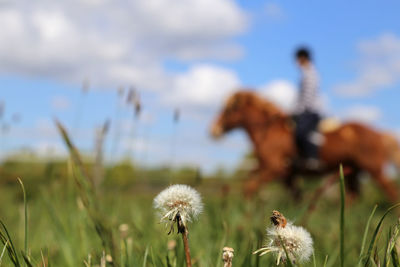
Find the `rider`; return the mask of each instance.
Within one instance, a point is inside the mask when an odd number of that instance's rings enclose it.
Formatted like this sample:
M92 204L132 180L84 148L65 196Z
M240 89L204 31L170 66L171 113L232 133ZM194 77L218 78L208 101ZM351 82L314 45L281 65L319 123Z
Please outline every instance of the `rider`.
M296 62L300 69L301 73L300 89L293 116L296 126L295 135L296 141L299 151L300 157L304 159L305 167L311 169L317 169L321 166L318 160L318 146L316 138L312 138L318 135L315 134L320 119L319 100L318 96L319 86L319 76L312 62L311 52L306 48L299 48L295 54Z

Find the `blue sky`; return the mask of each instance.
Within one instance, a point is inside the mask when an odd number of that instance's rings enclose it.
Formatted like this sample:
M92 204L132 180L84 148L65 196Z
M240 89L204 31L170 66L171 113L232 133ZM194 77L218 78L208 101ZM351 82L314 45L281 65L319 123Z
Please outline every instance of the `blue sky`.
M93 153L95 130L107 119L111 120L111 130L106 138L106 157L109 161L129 156L146 165L169 164L179 165L188 164L209 171L221 166L233 169L250 146L244 134L238 131L219 142L212 141L208 135L208 128L224 98L240 85L252 87L270 97L276 86L282 89L276 101L280 104L287 102L298 81L298 71L293 61L293 51L299 45L308 45L314 51L316 64L322 78L321 89L326 106L326 113L344 120L357 119L395 133L400 133L398 100L400 96L400 26L398 20L399 1L365 1L361 2L335 1L292 1L170 0L133 1L75 0L73 6L62 0L49 4L46 0L16 3L6 0L0 4L0 23L8 26L0 34L0 100L6 105L2 124L11 125L9 131L2 131L0 144L2 157L22 149L29 149L40 155L62 156L65 151L52 121L56 117L70 129L78 146L88 154ZM133 85L140 94L144 111L138 120L133 119L132 110L117 93L118 86L127 89ZM181 110L181 120L176 125L172 119L174 108ZM80 92L83 79L91 82L88 94ZM17 113L22 118L17 123L11 119Z

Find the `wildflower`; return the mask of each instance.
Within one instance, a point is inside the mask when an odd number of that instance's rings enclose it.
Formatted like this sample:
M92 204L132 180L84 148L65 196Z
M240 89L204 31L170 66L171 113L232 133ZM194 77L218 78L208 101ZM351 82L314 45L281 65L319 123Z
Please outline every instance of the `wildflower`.
M286 251L291 262L298 263L306 262L310 257L313 251L313 241L309 233L302 227L296 226L286 220L286 218L280 213L274 210L271 220L274 225L268 228L267 229L268 242L266 246L254 252L253 254L260 253L261 256L271 252L275 254L277 259L277 265L279 265L281 258L284 262L287 260Z
M189 220L189 222L196 218L202 212L203 206L199 193L194 189L186 185L172 185L158 194L154 201L154 208L158 210L161 216L161 221L170 224L171 230L170 232L173 231L173 227L175 222L179 224L179 220L185 228ZM179 233L179 227L178 230Z
M234 249L229 247L224 247L223 250L222 258L224 263L224 267L232 267L232 260L234 256Z
M154 208L160 212L161 217L161 221L163 221L170 225L170 234L173 230L174 224L177 224L178 233L182 234L186 261L186 266L191 267L191 259L188 238L187 222L196 218L201 213L203 206L199 193L192 188L186 185L172 185L158 194L154 200Z

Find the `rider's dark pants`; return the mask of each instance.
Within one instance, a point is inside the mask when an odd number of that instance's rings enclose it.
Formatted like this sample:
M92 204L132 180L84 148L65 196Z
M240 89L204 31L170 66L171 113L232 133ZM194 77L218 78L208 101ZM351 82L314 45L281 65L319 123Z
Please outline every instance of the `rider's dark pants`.
M310 140L311 133L317 130L318 124L320 120L319 114L309 111L304 112L293 116L293 118L296 124L295 137L300 156L304 158L318 158L318 146Z

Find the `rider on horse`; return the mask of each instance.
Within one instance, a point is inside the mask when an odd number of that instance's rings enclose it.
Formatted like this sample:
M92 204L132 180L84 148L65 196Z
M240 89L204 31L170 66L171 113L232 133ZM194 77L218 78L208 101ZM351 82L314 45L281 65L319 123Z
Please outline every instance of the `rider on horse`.
M295 136L300 158L301 158L307 169L317 169L320 167L320 163L318 159L318 137L317 130L320 119L320 105L318 90L319 92L319 76L312 62L311 52L306 48L301 48L296 51L295 57L297 64L300 68L301 74L300 90L294 112L293 118L296 125Z

